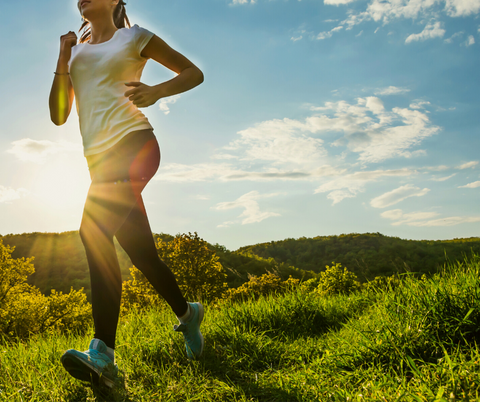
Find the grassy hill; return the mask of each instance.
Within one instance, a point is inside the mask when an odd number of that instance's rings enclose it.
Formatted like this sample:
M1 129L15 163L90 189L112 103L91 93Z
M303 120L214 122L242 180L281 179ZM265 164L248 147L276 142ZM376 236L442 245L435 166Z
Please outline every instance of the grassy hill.
M237 303L223 303L207 306L202 330L206 340L204 354L199 361L187 361L182 337L171 329L176 320L171 312L160 308L141 312L136 311L121 318L117 340L116 359L120 369L120 377L116 388L112 391L75 380L66 373L58 360L65 350L71 348L85 350L93 332L82 335L54 333L35 336L22 343L0 343L0 400L19 401L235 401L287 402L302 401L477 401L480 394L480 352L478 346L480 339L480 259L476 257L465 264L453 264L429 278L418 279L408 274L395 289L366 289L349 295L323 296L300 287L285 294Z

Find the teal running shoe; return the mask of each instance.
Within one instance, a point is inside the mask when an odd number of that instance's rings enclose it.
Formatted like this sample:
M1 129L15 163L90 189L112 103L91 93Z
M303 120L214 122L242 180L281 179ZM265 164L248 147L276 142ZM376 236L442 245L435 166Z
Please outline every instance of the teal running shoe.
M108 387L112 388L117 377L118 373L118 367L106 353L107 347L105 343L98 339L93 339L87 351L82 352L72 349L67 350L61 357L61 362L66 370L75 378L84 381L92 381L97 384L102 383Z
M199 358L203 352L204 344L204 338L200 331L200 325L203 319L204 313L203 307L201 303L187 303L190 305L191 315L190 319L186 324L174 325L174 331L182 332L185 340L187 358L192 359Z

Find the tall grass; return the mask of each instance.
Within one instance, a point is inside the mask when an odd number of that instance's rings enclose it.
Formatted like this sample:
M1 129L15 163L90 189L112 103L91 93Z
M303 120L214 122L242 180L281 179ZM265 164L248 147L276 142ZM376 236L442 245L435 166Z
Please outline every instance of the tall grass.
M121 371L118 386L111 390L75 380L64 371L58 359L67 348L85 349L93 333L83 336L55 334L44 334L20 343L0 344L0 395L1 401L282 401L480 401L480 355L478 347L480 320L480 259L474 255L470 260L451 264L431 278L416 279L407 275L395 289L362 291L354 294L325 297L298 289L282 295L273 295L250 301L207 306L202 330L206 340L204 355L199 361L187 361L182 337L172 331L172 326L176 321L172 313L162 308L125 316L120 323L117 342L116 359Z

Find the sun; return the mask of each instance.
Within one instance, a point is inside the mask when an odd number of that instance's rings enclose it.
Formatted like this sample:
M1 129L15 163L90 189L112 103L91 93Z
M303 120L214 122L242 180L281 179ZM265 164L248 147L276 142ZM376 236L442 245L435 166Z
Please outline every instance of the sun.
M72 153L51 155L47 161L40 165L32 172L31 193L35 198L37 203L41 203L45 209L63 210L67 209L78 210L80 212L85 201L90 182L90 178L88 168L83 155Z

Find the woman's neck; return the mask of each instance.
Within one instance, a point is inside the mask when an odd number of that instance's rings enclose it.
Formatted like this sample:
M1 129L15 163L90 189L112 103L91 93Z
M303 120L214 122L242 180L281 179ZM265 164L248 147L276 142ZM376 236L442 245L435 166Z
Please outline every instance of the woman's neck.
M91 38L89 42L91 44L96 44L105 42L111 39L115 33L119 29L114 25L113 20L111 21L105 22L105 20L101 20L97 21L90 21L91 34Z

